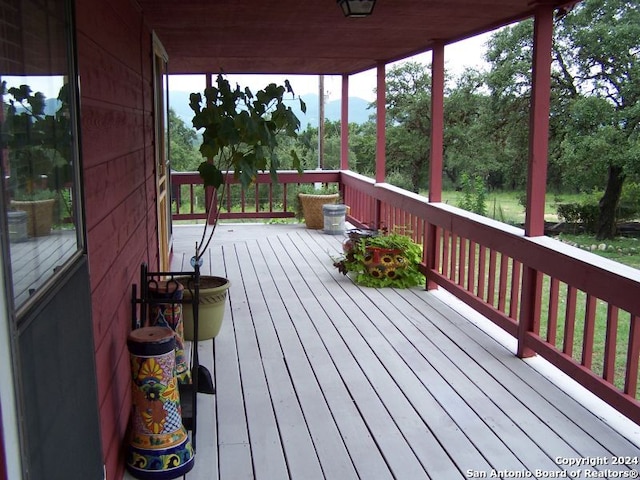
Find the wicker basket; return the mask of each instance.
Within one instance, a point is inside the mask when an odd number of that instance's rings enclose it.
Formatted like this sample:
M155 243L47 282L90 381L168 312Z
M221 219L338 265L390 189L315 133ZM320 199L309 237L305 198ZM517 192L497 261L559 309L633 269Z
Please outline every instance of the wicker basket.
M48 200L30 201L11 201L11 207L15 210L23 211L27 212L27 232L30 237L49 235L51 231L52 222L55 199L46 199Z
M324 215L322 206L325 204L335 204L339 201L340 195L338 194L319 195L298 193L301 203L304 217L307 228L314 229L322 229L324 226Z

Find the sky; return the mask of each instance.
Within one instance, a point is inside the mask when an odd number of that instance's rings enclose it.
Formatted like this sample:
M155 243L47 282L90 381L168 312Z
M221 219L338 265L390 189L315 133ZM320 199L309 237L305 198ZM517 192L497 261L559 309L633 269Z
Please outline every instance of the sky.
M459 74L467 67L480 67L484 65L483 55L486 49L485 44L492 32L490 32L457 43L445 46L445 64L448 72L455 75ZM227 75L232 84L237 83L243 87L248 86L254 91L261 89L269 83L283 84L285 79L289 80L296 95L302 95L310 93L319 94L319 77L315 75ZM47 98L56 98L63 81L62 77L3 77L7 82L8 86L17 86L23 83L28 83L34 91L42 91ZM360 97L370 102L375 101L376 69L367 71L351 76L349 80L349 96ZM180 75L172 75L169 80L169 89L190 92L196 92L204 90L204 76ZM342 78L338 75L331 76L327 75L324 80L325 101L340 99L342 91ZM416 61L427 65L431 60L431 51L406 59L410 61ZM387 71L394 65L387 65Z
M445 65L448 72L458 76L467 67L482 67L485 63L483 59L483 55L486 49L485 44L492 32L445 46ZM310 93L319 94L319 77L315 75L227 75L228 80L233 84L238 83L242 87L249 86L253 92L260 89L272 82L283 84L285 79L289 80L296 95L302 95ZM367 71L351 76L349 80L349 96L355 96L370 101L375 101L376 69ZM204 87L204 76L179 75L171 75L169 82L169 90L176 90L194 92L202 91ZM330 100L340 99L342 91L342 78L338 75L326 75L324 79L325 99ZM427 65L431 60L431 52L427 52L407 59ZM394 65L387 65L387 71Z

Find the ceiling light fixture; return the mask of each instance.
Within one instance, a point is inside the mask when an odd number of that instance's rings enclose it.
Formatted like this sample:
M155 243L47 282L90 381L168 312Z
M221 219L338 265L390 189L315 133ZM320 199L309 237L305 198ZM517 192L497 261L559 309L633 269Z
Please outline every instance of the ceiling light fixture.
M337 0L337 2L341 8L343 12L346 17L359 18L370 16L372 12L375 5L376 0Z

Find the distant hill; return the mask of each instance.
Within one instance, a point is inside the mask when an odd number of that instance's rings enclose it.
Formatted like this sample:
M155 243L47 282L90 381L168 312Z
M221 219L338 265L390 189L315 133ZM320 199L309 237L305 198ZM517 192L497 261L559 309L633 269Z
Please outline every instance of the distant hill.
M319 117L319 96L316 94L301 95L307 107L307 113L303 115L299 108L299 102L296 100L286 100L291 103L292 108L301 122L301 129L305 130L309 124L312 128L317 128ZM169 91L169 100L170 106L180 118L184 121L187 126L192 126L193 113L189 106L189 96L191 92L181 91ZM366 122L374 111L368 109L369 103L368 101L358 97L349 97L349 122L361 124ZM325 117L327 120L336 121L340 120L341 113L341 100L333 100L325 103Z

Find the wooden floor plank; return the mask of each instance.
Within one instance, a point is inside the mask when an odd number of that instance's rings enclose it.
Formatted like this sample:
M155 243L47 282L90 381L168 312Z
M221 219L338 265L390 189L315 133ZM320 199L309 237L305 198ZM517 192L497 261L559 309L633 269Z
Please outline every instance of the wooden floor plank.
M323 301L323 297L315 297L319 304L326 311L343 338L347 340L351 351L375 390L392 416L406 440L410 448L420 460L423 467L437 474L445 475L451 472L455 467L432 435L428 428L412 408L385 367L375 355L374 350L378 345L370 345L353 324L354 319L365 318L360 307L356 305L348 305L349 299L345 296L342 302ZM316 295L323 290L322 281L314 288L309 289ZM315 278L310 275L303 275L301 281ZM301 260L296 265L301 268ZM352 313L346 315L347 310ZM371 343L377 343L375 339Z
M468 351L478 359L478 363L487 371L501 373L492 375L507 391L518 391L530 410L544 412L539 418L553 429L575 448L581 456L624 455L628 452L637 452L637 447L605 424L595 415L547 380L544 376L534 371L527 363L516 358L512 352L502 351L500 355L486 355L486 351L493 352L497 344L486 335L478 332L478 328L441 302L437 302L428 307L439 313L441 319L446 320L457 328L448 331L451 339L456 343L467 346ZM505 366L506 370L500 368L498 364ZM474 342L469 342L469 338L475 338Z
M263 318L266 309L261 309L259 303L251 300L251 308L247 294L258 290L257 281L245 271L241 272L236 249L224 249L230 252L226 254L227 275L235 285L243 281L244 288L231 289L231 307L243 389L243 398L245 405L254 470L256 479L288 478L287 467L273 408L254 327L254 321Z
M219 470L221 479L229 478L248 479L253 479L253 465L249 441L249 435L244 404L243 391L235 334L233 310L233 301L229 301L231 308L227 308L221 329L215 341L215 356L214 360L216 391L216 403L218 426ZM222 252L221 248L216 248L214 258L220 258ZM205 263L206 270L210 270L212 266ZM215 271L222 271L215 267Z
M218 480L218 461L216 413L216 395L199 393L197 397L196 458L192 471L189 473L188 478L195 477L195 478L207 476L212 480ZM214 372L213 358L213 340L200 342L199 349L199 361L210 373Z
M285 274L277 263L271 262L267 267L265 259L274 255L266 241L260 241L259 244L249 244L249 253L254 262L257 276L262 280L261 286L265 297L269 299L268 308L281 345L283 358L286 364L319 460L324 478L357 478L355 470L345 448L333 418L324 398L323 393L311 368L306 353L302 347L295 325L308 322L307 314L298 303ZM272 281L263 281L269 276ZM287 298L286 305L281 299Z
M276 332L270 317L273 313L272 309L279 305L280 299L264 290L270 289L271 280L265 276L258 276L259 280L250 291L248 298L249 306L255 319L256 334L259 339L259 346L266 378L269 385L271 400L275 413L291 478L323 478L321 467L300 405L289 372ZM243 267L243 276L255 278L256 274L251 272L253 261L245 251L241 256L251 263ZM238 245L237 249L246 249L246 245Z

